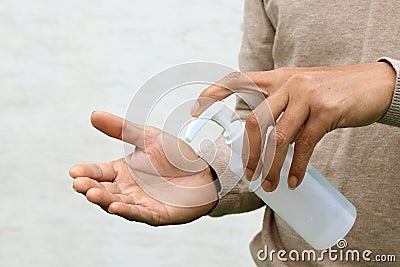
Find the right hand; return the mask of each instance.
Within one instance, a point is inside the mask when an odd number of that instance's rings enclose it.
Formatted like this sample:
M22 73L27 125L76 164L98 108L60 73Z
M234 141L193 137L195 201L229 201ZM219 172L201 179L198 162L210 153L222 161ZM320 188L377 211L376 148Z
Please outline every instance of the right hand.
M257 106L249 115L246 120L246 133L248 138L244 138L244 142L242 158L246 167L245 174L248 180L258 177L262 174L265 179L262 185L265 191L271 192L277 188L280 178L280 173L288 151L290 143L294 143L294 154L287 180L288 188L295 189L302 182L309 162L315 147L325 134L337 128L358 127L369 125L379 120L389 108L395 87L396 73L392 66L385 62L376 62L343 66L309 67L289 67L268 71L257 72L235 73L228 75L202 92L192 109L192 115L197 117L214 102L225 98L234 93L259 93L259 88L264 95L268 97ZM261 162L261 155L267 128L273 125L277 121L267 143L275 147L274 156L264 155L268 160Z
M121 118L105 112L93 112L91 119L93 126L104 133L114 138L121 139L123 130L124 134L129 133L127 139L124 135L124 141L130 142L136 146L135 152L126 157L107 163L82 164L76 165L70 169L70 176L74 178L73 187L76 191L85 195L88 201L98 205L106 211L132 221L142 222L152 225L181 224L195 220L208 213L217 204L217 190L213 185L207 193L208 199L215 200L199 206L189 207L172 206L161 202L145 193L133 178L129 168L134 169L134 173L140 176L142 180L154 179L162 177L172 184L193 188L204 186L213 182L211 171L207 164L197 156L190 146L181 140L156 128L140 126L130 122L125 121ZM197 162L196 171L182 170L172 163L165 153L165 145L174 155L174 161L184 161L191 160Z

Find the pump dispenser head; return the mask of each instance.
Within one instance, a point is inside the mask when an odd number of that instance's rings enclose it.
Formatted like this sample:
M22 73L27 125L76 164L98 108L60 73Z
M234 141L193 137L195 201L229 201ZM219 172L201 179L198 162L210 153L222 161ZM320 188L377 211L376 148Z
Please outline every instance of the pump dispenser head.
M186 141L191 142L196 135L205 124L210 120L211 120L221 125L229 135L233 130L231 122L231 118L236 114L222 101L218 101L213 104L206 110L196 119L190 122L187 129L185 133L185 137Z

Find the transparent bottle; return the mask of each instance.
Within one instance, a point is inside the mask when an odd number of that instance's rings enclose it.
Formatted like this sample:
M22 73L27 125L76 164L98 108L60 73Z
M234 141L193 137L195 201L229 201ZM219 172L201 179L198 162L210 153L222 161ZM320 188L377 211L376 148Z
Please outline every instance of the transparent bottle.
M210 119L219 124L225 129L226 143L232 148L232 155L229 165L231 170L253 191L275 212L289 225L306 241L314 248L321 250L329 248L339 240L345 237L352 227L356 218L356 208L331 184L309 163L304 179L301 184L294 190L290 190L287 185L287 179L293 155L293 146L290 145L281 173L280 181L278 187L272 192L265 192L261 186L261 176L257 179L250 182L243 176L243 165L241 160L244 131L244 127L242 122L237 120L233 122L230 121L233 113L223 102L216 102L196 119L189 124L185 137L187 141L191 142L197 133ZM267 135L271 132L268 130Z

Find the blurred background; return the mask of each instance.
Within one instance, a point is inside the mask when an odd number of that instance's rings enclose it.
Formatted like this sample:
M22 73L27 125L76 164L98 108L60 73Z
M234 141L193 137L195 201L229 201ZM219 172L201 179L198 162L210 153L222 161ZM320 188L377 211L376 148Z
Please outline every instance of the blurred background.
M237 68L237 55L240 48L243 1L215 0L194 1L174 0L167 1L93 0L0 0L0 220L0 266L233 266L253 266L247 243L261 227L262 211L217 218L204 217L190 224L155 228L109 215L74 191L68 169L76 163L108 161L124 156L122 143L104 136L91 127L89 117L92 110L103 110L123 116L134 93L146 79L166 68L179 63L198 60L217 62Z

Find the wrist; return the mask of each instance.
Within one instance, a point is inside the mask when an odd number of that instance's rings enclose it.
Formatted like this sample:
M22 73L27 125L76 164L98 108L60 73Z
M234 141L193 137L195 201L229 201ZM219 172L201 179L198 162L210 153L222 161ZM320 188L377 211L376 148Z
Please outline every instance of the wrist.
M218 193L220 191L221 187L218 177L218 176L214 169L209 165L208 168L207 173L215 184L215 201L214 201L209 204L210 208L206 213L205 215L207 215L214 210L214 209L218 204L219 200Z

